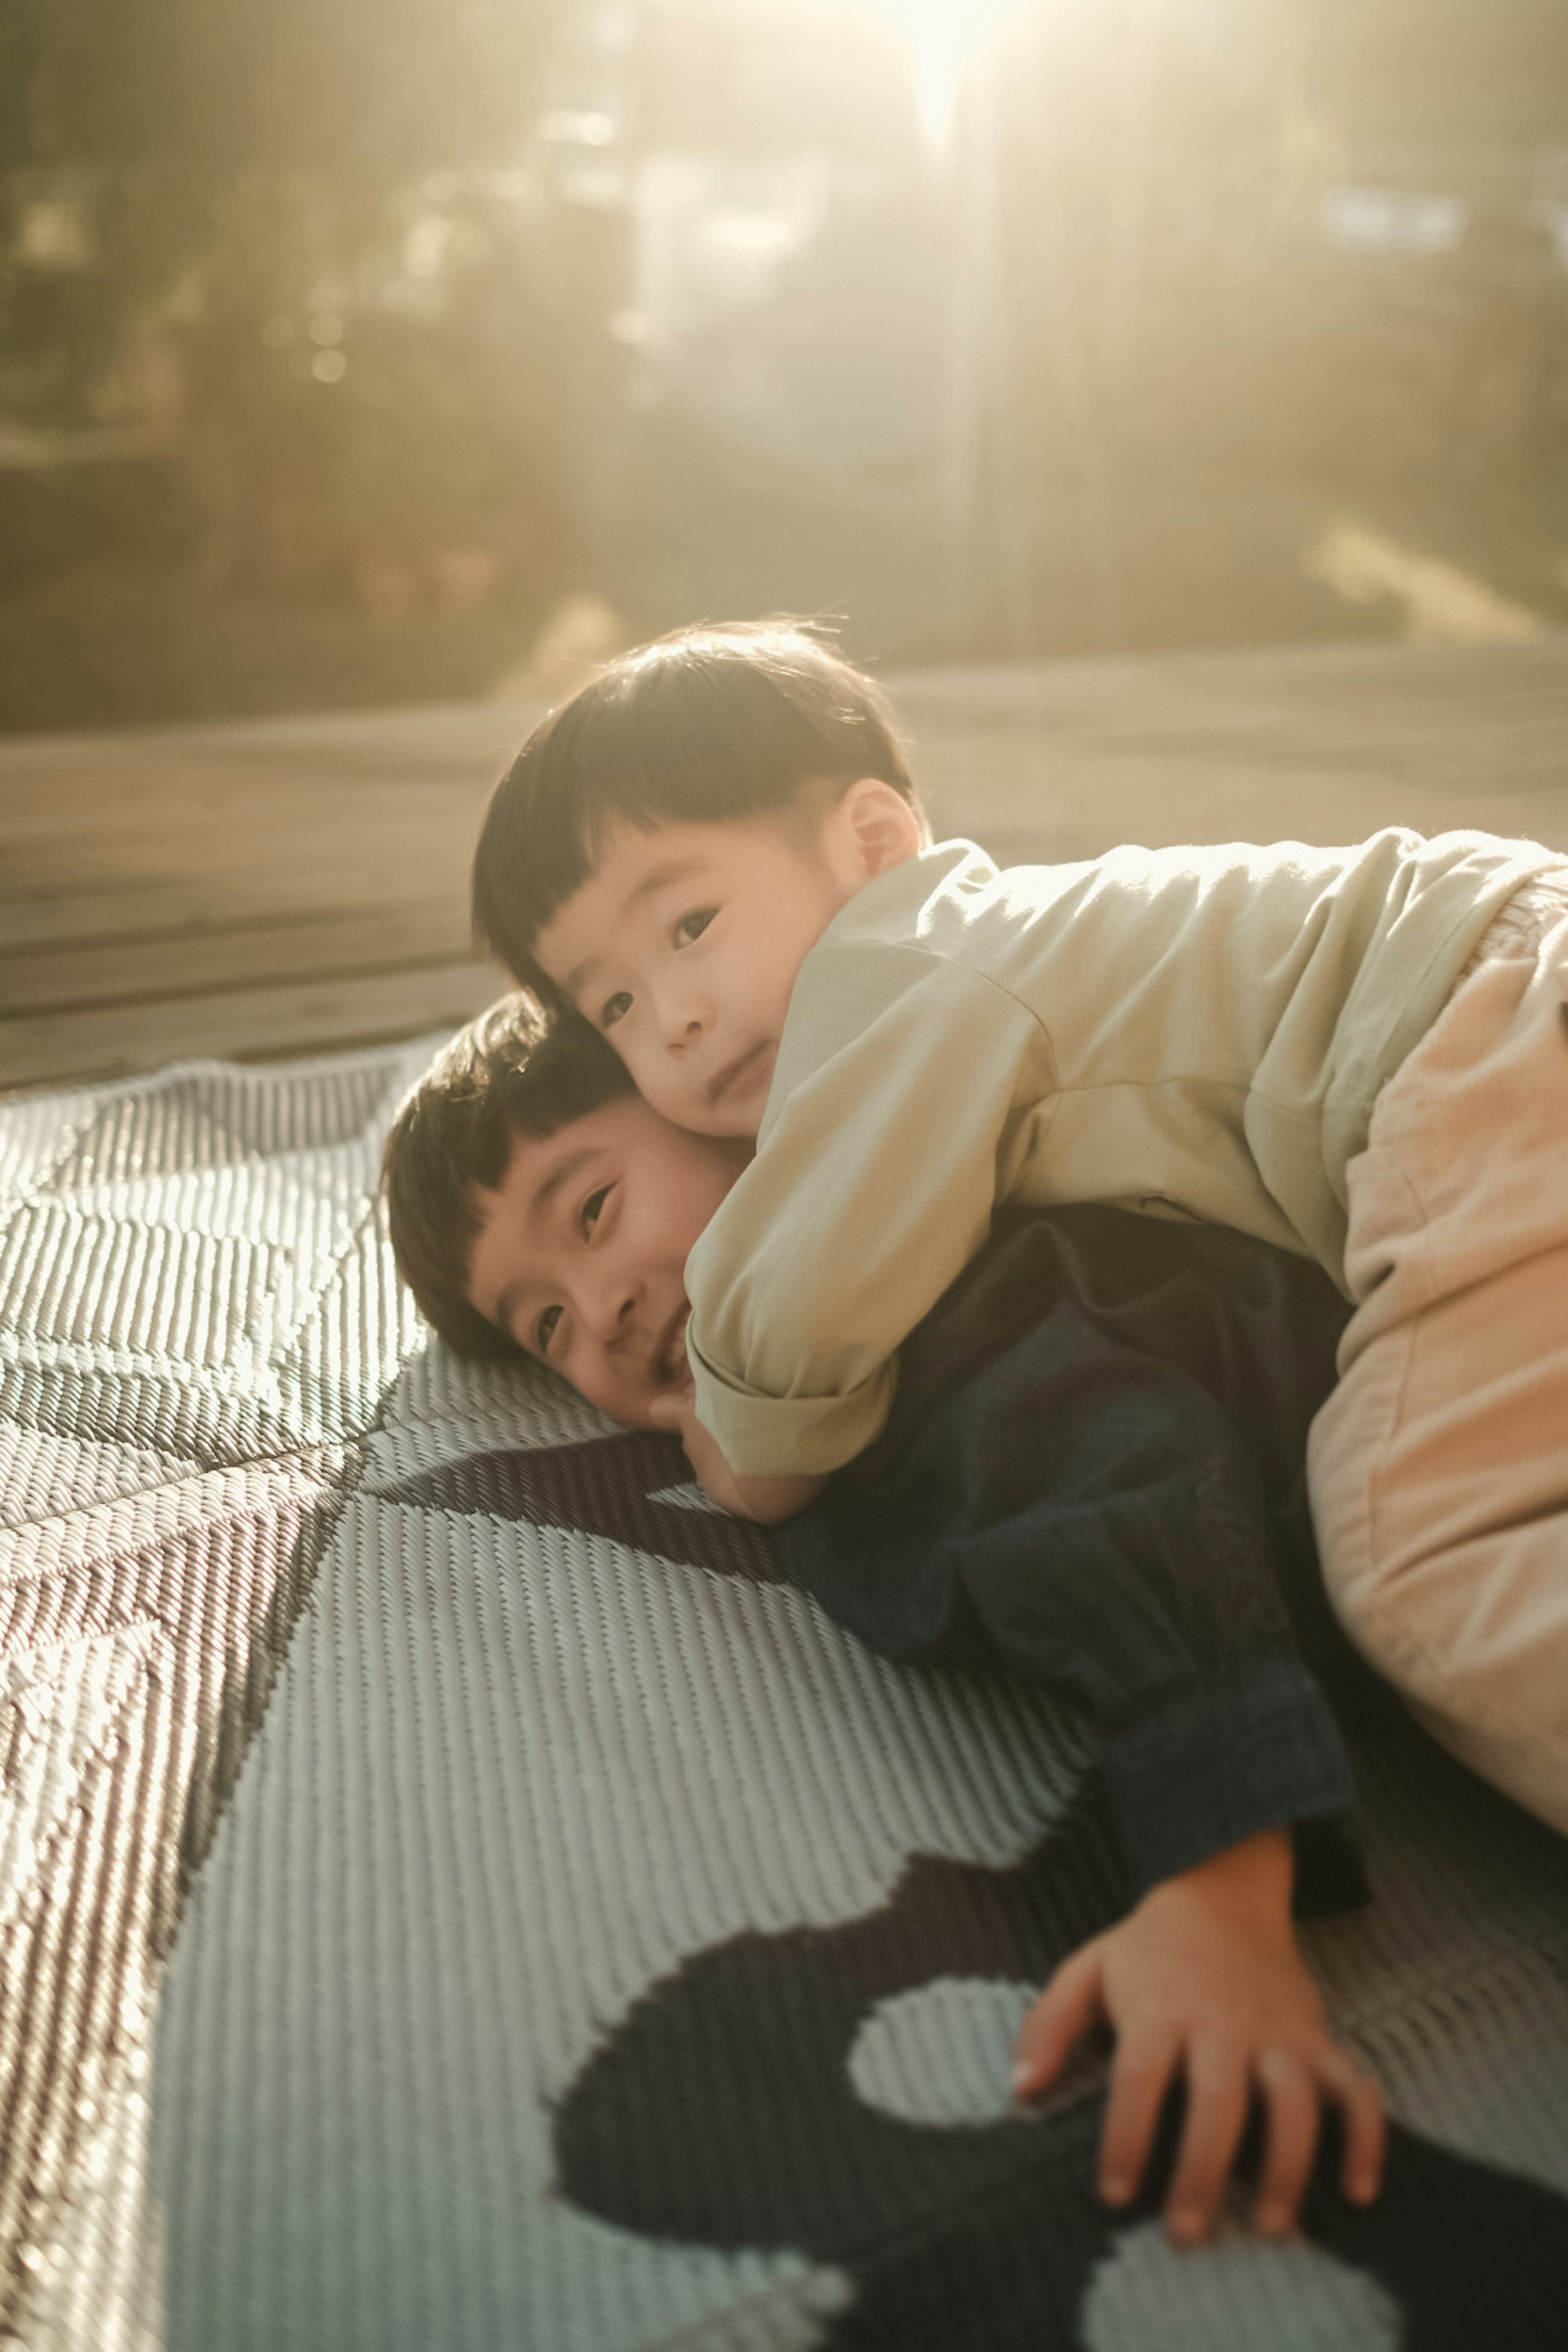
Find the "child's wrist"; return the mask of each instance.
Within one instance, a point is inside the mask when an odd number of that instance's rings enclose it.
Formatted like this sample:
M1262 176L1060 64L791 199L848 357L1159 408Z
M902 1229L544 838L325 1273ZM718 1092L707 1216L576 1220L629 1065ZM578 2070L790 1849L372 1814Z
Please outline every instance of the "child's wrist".
M1165 1908L1195 1900L1210 1910L1220 1909L1266 1925L1289 1924L1293 1882L1294 1860L1292 1842L1287 1828L1259 1832L1150 1889L1140 1907Z

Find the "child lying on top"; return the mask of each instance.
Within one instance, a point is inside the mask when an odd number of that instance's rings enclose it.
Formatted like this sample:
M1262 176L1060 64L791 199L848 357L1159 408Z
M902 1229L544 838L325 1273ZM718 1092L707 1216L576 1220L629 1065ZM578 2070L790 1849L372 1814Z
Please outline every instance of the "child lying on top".
M575 1007L614 1044L647 1099L681 1127L758 1142L757 1157L710 1223L688 1266L695 1402L683 1431L702 1483L730 1507L777 1518L875 1439L891 1409L900 1346L984 1241L996 1205L1095 1202L1223 1223L1317 1260L1356 1305L1309 1454L1313 1511L1331 1597L1362 1648L1448 1747L1561 1829L1568 1826L1568 861L1534 843L1389 830L1353 848L1121 849L1089 863L998 871L969 843L928 845L888 708L874 684L797 628L692 630L615 662L538 729L495 793L474 863L476 922L513 972Z
M990 1241L906 1341L899 1396L877 1442L778 1531L796 1578L842 1622L893 1659L998 1668L1072 1700L1085 1712L1124 1861L1131 1908L1059 1969L1020 2035L1018 2085L1042 2089L1087 2025L1107 2016L1120 2032L1101 2153L1101 2188L1116 2202L1134 2195L1172 2072L1188 2075L1189 2114L1166 2210L1177 2237L1201 2236L1222 2192L1252 2090L1269 2109L1258 2217L1272 2231L1291 2226L1312 2160L1321 2099L1344 2112L1343 2185L1358 2200L1375 2194L1383 2155L1376 2087L1335 2047L1290 1929L1291 1895L1332 1899L1333 1824L1352 1798L1342 1745L1317 1685L1297 1659L1290 1618L1312 1612L1310 1539L1293 1520L1307 1422L1329 1383L1343 1307L1316 1267L1245 1237L1090 1209L1005 1213ZM650 1427L688 1391L683 1271L689 1251L747 1165L750 1145L673 1128L634 1092L625 1066L581 1022L516 997L460 1033L398 1111L386 1148L384 1181L396 1259L427 1319L465 1354L524 1351L552 1365L617 1420Z

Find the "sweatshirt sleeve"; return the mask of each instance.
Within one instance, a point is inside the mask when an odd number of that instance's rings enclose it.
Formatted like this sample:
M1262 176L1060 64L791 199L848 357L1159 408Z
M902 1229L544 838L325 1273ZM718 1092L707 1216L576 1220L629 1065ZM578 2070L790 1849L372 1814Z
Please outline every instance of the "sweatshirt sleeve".
M817 1504L779 1530L795 1574L830 1614L892 1659L1001 1671L1081 1710L1106 1789L1133 1895L1262 1829L1333 1820L1349 1811L1353 1792L1343 1743L1325 1697L1299 1659L1275 1570L1276 1531L1244 1440L1227 1412L1184 1368L1105 1332L1068 1301L978 1372L942 1393L919 1427L832 1481Z
M1339 1820L1350 1811L1354 1793L1343 1739L1320 1687L1300 1661L1279 1658L1257 1660L1220 1684L1205 1685L1098 1742L1098 1753L1133 1897L1260 1831Z
M692 1309L687 1338L700 1418L737 1473L827 1473L854 1457L879 1433L890 1405L897 1349L984 1241L994 1207L1050 1111L1052 1076L1048 1042L1034 1013L982 972L910 945L843 950L815 974L807 964L793 1006L760 1150L693 1250L686 1272Z

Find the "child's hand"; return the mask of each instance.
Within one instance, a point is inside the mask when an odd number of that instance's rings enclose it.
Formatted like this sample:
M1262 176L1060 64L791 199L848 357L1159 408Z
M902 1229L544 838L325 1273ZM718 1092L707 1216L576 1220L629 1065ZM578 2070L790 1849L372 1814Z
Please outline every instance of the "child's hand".
M823 1484L820 1478L785 1474L741 1475L731 1472L716 1441L696 1418L693 1388L688 1384L655 1400L648 1409L656 1426L679 1433L697 1480L710 1497L729 1513L769 1526L789 1517L813 1500Z
M740 1483L731 1472L716 1442L696 1418L693 1389L689 1382L655 1400L648 1409L656 1425L679 1435L695 1476L709 1497L734 1516L752 1517L742 1496Z
M1322 2103L1330 2100L1342 2109L1345 2130L1342 2188L1359 2204L1373 2200L1381 2184L1385 2134L1380 2091L1333 2042L1317 1987L1296 1946L1289 1912L1292 1860L1287 1832L1257 1836L1153 1888L1124 1919L1063 1962L1025 2021L1017 2045L1013 2087L1019 2095L1038 2095L1055 2079L1075 2041L1095 2022L1110 2021L1118 2036L1099 2164L1100 2192L1113 2205L1135 2196L1173 2070L1185 2068L1188 2103L1181 2147L1165 2207L1167 2230L1180 2242L1199 2240L1213 2219L1242 2133L1252 2091L1267 2104L1267 2144L1255 2207L1258 2227L1273 2234L1292 2229L1311 2168Z

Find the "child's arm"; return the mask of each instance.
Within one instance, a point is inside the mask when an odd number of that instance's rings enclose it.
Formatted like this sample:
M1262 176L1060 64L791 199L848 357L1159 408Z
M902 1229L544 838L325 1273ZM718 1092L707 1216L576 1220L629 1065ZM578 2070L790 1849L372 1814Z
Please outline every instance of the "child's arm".
M816 993L806 1034L834 1044L823 1065L797 1067L782 1054L773 1084L779 1104L757 1151L689 1254L685 1273L692 1310L685 1339L705 1424L740 1474L784 1461L803 1475L826 1474L851 1460L873 1441L888 1415L899 1349L984 1241L995 1202L1005 1136L1016 1111L1050 1091L1049 1045L1037 1016L986 980L912 948L835 958L828 1002L807 958L792 999L791 1030L804 991Z
M1292 1853L1288 1832L1263 1832L1154 1886L1123 1919L1064 1961L1026 2018L1018 2041L1014 2086L1022 2097L1046 2091L1079 2037L1096 2022L1110 2022L1118 2037L1099 2166L1101 2194L1117 2205L1134 2197L1146 2164L1162 2101L1174 2075L1185 2074L1188 2102L1181 2147L1164 2210L1172 2237L1190 2243L1202 2236L1214 2218L1255 2092L1267 2107L1266 2150L1255 2209L1259 2228L1275 2234L1291 2229L1310 2172L1324 2102L1339 2106L1346 2127L1342 2179L1346 2195L1363 2204L1378 2194L1384 2152L1384 2126L1379 2088L1334 2042L1317 1987L1296 1946L1290 1917Z
M816 1498L825 1482L821 1477L787 1474L754 1474L741 1475L731 1471L716 1442L695 1418L693 1390L689 1385L657 1401L649 1410L657 1424L679 1435L697 1480L710 1498L732 1515L772 1526L795 1514Z
M1296 1659L1281 1590L1296 1515L1290 1482L1331 1362L1341 1310L1317 1312L1306 1270L1258 1244L1122 1221L1107 1210L1017 1220L904 1347L894 1416L882 1440L783 1534L793 1573L839 1620L887 1657L996 1671L1079 1703L1100 1769L1134 1907L1060 1966L1023 2031L1018 2053L1026 2090L1045 2089L1079 2033L1099 2019L1116 2027L1119 2046L1101 2163L1108 2194L1131 2197L1145 2168L1163 2095L1173 2078L1187 2082L1190 2108L1168 2207L1173 2235L1201 2231L1213 2214L1254 2089L1266 2100L1268 2151L1258 2207L1271 2227L1288 2227L1311 2162L1324 2097L1344 2109L1352 2192L1373 2193L1382 2165L1379 2095L1335 2047L1291 1930L1291 1824L1332 1823L1354 1801L1347 1759L1321 1691Z

